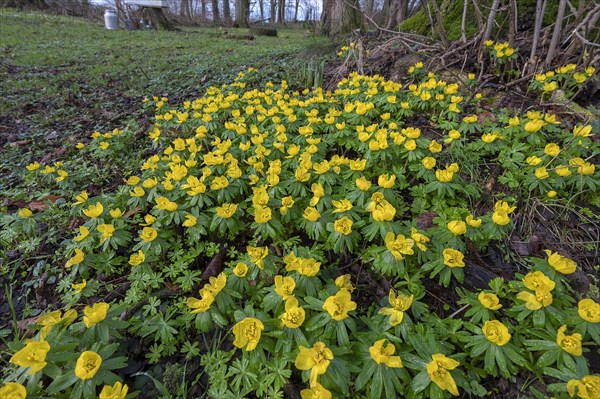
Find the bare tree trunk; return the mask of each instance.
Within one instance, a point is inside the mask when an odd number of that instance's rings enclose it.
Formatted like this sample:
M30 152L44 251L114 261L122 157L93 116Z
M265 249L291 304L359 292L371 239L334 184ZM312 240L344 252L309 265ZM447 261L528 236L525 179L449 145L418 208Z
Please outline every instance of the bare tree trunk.
M212 3L212 18L213 24L217 25L221 24L221 21L219 9L219 4L218 0L212 0L211 5Z
M483 17L479 6L477 2L477 0L472 0L474 11L474 13L478 29L480 31L483 27Z
M264 0L258 0L260 15L261 22L265 20L264 13Z
M321 25L320 29L322 33L329 36L333 36L350 32L353 29L361 27L361 15L358 0L324 0L322 16L321 17Z
M440 10L436 0L430 0L433 8L436 22L435 26L436 30L444 48L448 47L449 43L445 29L443 23ZM498 1L500 0L495 0Z
M231 25L232 20L229 0L223 0L223 15L224 23L227 25ZM244 0L248 5L249 7L249 3L248 0ZM236 14L237 12L237 1L236 3Z
M285 0L278 0L278 16L277 21L279 24L284 25L285 23Z
M201 0L201 18L202 22L206 22L207 18L207 4L208 0Z
M236 13L236 24L242 27L249 27L249 0L236 0L235 15ZM224 1L227 2L227 0Z
M466 20L468 8L468 0L463 0L463 10L461 22L461 42L465 44L467 40L466 35Z
M545 67L549 68L556 54L556 50L559 42L562 31L562 24L567 0L560 0L559 6L553 33L548 52L546 58L545 63Z
M300 0L296 0L295 4L294 13L294 22L298 22L298 16Z
M546 6L546 0L537 0L536 5L536 13L534 29L534 34L532 43L532 47L528 63L529 63L529 68L524 68L523 75L524 76L530 71L534 71L537 67L537 62L536 58L537 54L537 49L539 42L540 33Z
M490 12L489 12L486 24L484 34L481 40L481 46L483 49L484 45L484 42L488 40L490 38L492 31L493 26L495 19L499 6L500 0L494 0L491 7Z
M152 24L154 26L159 30L170 30L168 31L176 30L173 24L167 17L164 12L164 8L143 7L142 12L146 17Z
M514 44L515 38L517 31L517 12L518 14L517 4L516 0L509 0L509 25L508 42L510 47L514 49Z
M274 25L276 20L277 13L276 12L277 4L277 0L271 0L270 3L270 21L272 25Z

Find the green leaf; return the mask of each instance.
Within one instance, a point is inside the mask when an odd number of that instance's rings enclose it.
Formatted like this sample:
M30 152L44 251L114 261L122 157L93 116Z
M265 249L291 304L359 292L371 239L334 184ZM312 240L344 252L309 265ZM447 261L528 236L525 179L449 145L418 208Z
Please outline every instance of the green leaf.
M416 393L418 393L426 389L429 384L430 384L431 380L425 369L418 374L414 377L411 383L411 390Z

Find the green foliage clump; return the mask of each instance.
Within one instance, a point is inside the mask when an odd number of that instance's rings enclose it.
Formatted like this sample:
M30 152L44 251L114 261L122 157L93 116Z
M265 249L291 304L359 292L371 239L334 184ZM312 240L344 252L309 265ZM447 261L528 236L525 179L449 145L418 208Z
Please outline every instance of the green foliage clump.
M334 93L319 89L292 92L285 81L253 89L258 72L252 69L238 75L232 84L209 88L204 96L175 106L166 98L146 99L145 105L156 113L148 136L155 152L113 193L93 196L78 190L69 212L82 219L74 239L63 247L67 258L60 277L64 308L38 318L35 341L11 343L12 355L5 390L26 389L30 396L85 398L117 392L123 399L128 389L117 375L129 356L122 337L129 336L142 342L145 362L150 365L178 358L187 364L200 357L195 380L177 392L202 387L209 397L284 397L283 388L290 379L302 380L302 397L416 398L490 394L487 380L503 377L513 382L524 373L538 378L546 391L561 399L577 392L583 398L600 384L590 371L584 354L600 342L600 304L589 298L579 299L564 277L578 268L574 261L547 249L547 259L528 258L529 268L511 280L493 279L486 290L468 290L463 284L466 270L473 270L464 254L506 237L527 201L562 202L586 198L598 188L598 173L592 159L600 150L587 124L566 130L553 114L531 111L519 116L504 111L484 119L477 111L477 97L468 103L456 84L440 80L419 63L409 68L409 85L354 74L341 81ZM95 133L90 144L81 147L81 159L107 159L125 132ZM0 224L24 238L43 215L24 210L1 218ZM448 291L455 287L465 316L439 311L426 283ZM39 163L30 164L31 176L63 176ZM502 186L500 191L485 188L493 170ZM391 285L378 290L377 275L383 275ZM65 183L77 168L76 161L66 169ZM171 377L158 390L174 389ZM169 372L169 377L187 375Z

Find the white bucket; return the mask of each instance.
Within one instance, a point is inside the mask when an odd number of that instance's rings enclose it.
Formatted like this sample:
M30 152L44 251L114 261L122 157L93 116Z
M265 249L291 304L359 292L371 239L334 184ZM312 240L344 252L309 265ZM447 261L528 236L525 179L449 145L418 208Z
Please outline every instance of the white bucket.
M104 16L104 20L106 29L119 29L119 22L116 10L108 9L105 12Z

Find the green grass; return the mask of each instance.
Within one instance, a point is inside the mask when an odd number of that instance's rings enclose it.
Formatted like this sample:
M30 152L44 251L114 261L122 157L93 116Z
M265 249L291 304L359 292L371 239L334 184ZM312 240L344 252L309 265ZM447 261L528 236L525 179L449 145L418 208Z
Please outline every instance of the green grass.
M257 37L252 41L230 39L226 35L247 33L246 29L222 28L185 28L178 32L106 30L100 21L92 21L76 18L52 16L36 13L22 13L8 9L0 9L0 137L0 146L6 141L34 140L31 144L23 147L3 149L5 155L0 163L0 176L12 186L18 185L19 179L13 172L34 159L38 160L50 149L75 138L86 137L95 130L106 131L119 127L140 115L142 98L153 95L166 96L176 101L197 97L210 85L230 82L239 71L252 67L261 70L260 79L277 81L286 78L311 57L318 57L331 46L328 41L299 29L279 29L279 37ZM45 140L50 134L55 139Z

